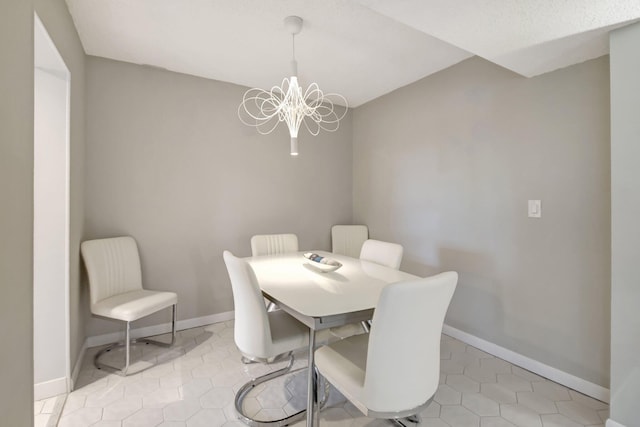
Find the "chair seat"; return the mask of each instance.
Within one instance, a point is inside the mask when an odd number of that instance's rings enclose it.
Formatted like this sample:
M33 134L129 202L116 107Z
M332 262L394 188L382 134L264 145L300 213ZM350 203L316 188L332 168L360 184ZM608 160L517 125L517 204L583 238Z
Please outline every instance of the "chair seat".
M164 308L177 304L177 294L172 292L154 291L143 289L116 295L102 300L92 305L91 310L93 314L128 322L136 320L149 315Z
M366 333L366 332L361 323L352 323L341 326L332 328L331 327L330 331L333 336L340 338L346 338L355 335Z
M364 387L368 348L369 334L360 334L340 340L318 349L315 353L315 363L322 374L331 384L339 385L339 391L359 409L363 414L367 415L369 411L365 402Z

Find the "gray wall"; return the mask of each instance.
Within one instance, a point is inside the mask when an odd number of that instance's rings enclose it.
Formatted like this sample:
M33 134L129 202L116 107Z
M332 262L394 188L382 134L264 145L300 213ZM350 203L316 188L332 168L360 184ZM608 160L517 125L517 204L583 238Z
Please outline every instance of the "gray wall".
M33 424L33 191L33 14L35 8L72 73L71 130L71 305L79 294L79 275L78 244L82 227L83 209L81 184L83 171L84 89L83 73L84 55L64 0L44 1L8 0L0 3L0 52L3 58L0 74L0 198L6 202L0 210L0 278L3 296L0 300L0 319L5 326L0 333L0 340L10 345L11 351L0 351L0 409L3 425L28 426ZM84 337L77 310L72 313L72 356L72 364Z
M611 64L611 180L612 249L611 342L611 419L629 427L640 426L638 411L638 399L640 392L640 317L638 310L640 291L638 272L640 229L637 222L640 217L640 169L637 164L640 157L640 54L638 48L640 44L640 23L612 32L610 40Z
M237 107L246 88L230 84L110 60L87 57L87 128L85 201L87 237L92 238L129 234L136 238L140 248L145 286L153 289L172 290L179 294L179 319L194 318L233 310L232 295L222 257L223 250L228 249L241 256L250 256L249 238L254 234L292 232L298 235L301 248L330 249L330 225L351 221L352 213L352 171L351 118L347 116L336 133L323 133L316 137L300 132L300 157L290 157L288 132L283 127L269 136L259 135L255 129L244 126L237 118ZM92 318L87 330L90 336L114 330L111 322ZM137 324L143 325L170 320L168 312Z
M33 228L33 41L33 13L32 2L28 0L5 0L0 3L0 53L3 63L0 67L0 198L2 205L0 212L0 283L2 295L0 299L0 319L3 325L0 329L0 342L4 343L0 356L0 411L3 425L20 426L33 426L33 315L32 306L33 298L32 275L33 255L32 250Z
M354 222L369 224L371 237L401 243L406 248L402 269L422 276L449 269L460 272L460 281L448 313L446 324L607 388L609 382L610 218L608 57L604 57L528 80L476 57L357 108L353 114L354 138ZM542 219L527 218L527 199L542 199Z
M71 74L71 88L70 111L71 116L70 133L70 264L70 293L69 297L70 317L70 348L71 368L73 369L85 338L85 313L86 289L80 285L81 269L79 247L83 235L84 225L84 164L85 124L85 54L66 4L64 0L35 0L35 9Z

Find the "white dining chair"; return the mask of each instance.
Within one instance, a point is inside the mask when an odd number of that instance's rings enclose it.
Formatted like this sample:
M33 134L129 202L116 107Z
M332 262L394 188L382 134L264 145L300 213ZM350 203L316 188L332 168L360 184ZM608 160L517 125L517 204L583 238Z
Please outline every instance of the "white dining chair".
M257 363L271 363L289 358L288 364L283 368L249 381L240 388L235 397L235 408L243 422L251 426L285 426L305 417L306 409L282 419L267 421L262 421L251 418L243 409L243 402L249 392L261 383L285 374L290 371L294 361L293 351L308 346L309 328L287 313L281 310L268 312L263 302L263 297L251 266L244 260L234 256L230 251L224 251L223 256L231 283L233 293L235 316L234 337L235 343L243 358ZM320 341L326 340L326 336L316 338Z
M332 246L332 252L338 254L349 256L355 258L359 257L363 243L368 239L368 229L366 225L335 225L331 228Z
M298 237L294 234L267 234L265 235L254 235L251 239L251 248L253 256L270 255L285 253L298 252Z
M438 387L440 372L440 343L443 321L456 286L458 275L454 272L446 272L431 277L395 283L386 286L383 290L375 310L370 333L350 337L319 348L315 353L315 364L321 375L368 417L398 420L411 417L413 422L419 421L417 415L430 404Z
M176 327L177 293L172 292L156 291L143 289L140 261L137 244L131 236L120 237L84 241L81 245L81 253L88 273L90 297L90 308L92 315L125 322L125 334L124 343L115 343L103 349L94 356L94 365L99 369L112 370L127 376L130 364L130 345L138 343L152 344L168 347L175 343ZM148 339L130 339L130 324L134 321L172 306L172 318L171 339L169 343ZM114 348L125 346L125 361L123 369L100 362L100 357Z
M403 247L398 244L380 241L378 240L368 239L363 243L360 255L360 259L369 261L395 269L399 269L402 259L403 251Z
M378 240L368 239L363 242L360 254L360 259L368 261L391 268L398 270L401 263L403 252L403 247L398 244L380 241ZM331 333L338 338L345 338L354 335L368 332L372 321L362 321L364 322L343 325L338 327L331 328Z
M298 250L298 240L297 235L290 233L285 234L274 234L256 235L252 236L250 243L251 244L252 256L273 255L277 254L297 252ZM264 300L268 311L273 311L278 309L277 305L270 301Z

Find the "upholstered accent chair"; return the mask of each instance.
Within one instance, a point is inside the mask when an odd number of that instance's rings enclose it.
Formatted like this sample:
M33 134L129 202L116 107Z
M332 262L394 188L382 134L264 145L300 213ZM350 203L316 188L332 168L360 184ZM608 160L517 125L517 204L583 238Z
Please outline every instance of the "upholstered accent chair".
M125 337L123 343L115 343L99 351L93 360L96 368L112 370L124 375L128 374L130 363L130 345L138 343L153 344L167 347L174 345L176 332L176 314L178 298L176 293L143 289L140 260L136 241L130 236L85 241L81 245L81 252L88 275L89 281L91 313L96 316L125 322ZM169 343L146 339L130 339L130 326L132 322L164 309L172 306L172 320L171 339ZM100 357L114 348L125 346L125 358L124 367L119 368L100 362Z

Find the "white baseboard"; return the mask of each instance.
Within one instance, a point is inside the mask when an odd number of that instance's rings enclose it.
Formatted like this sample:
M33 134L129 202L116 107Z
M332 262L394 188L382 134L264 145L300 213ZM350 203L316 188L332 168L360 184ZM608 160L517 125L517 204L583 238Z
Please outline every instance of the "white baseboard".
M88 347L88 339L85 339L78 355L77 356L76 361L74 367L72 371L70 382L70 391L75 390L75 386L82 364L86 351Z
M624 425L612 420L612 419L608 418L606 422L605 427L625 427Z
M234 310L227 312L196 318L180 320L176 322L176 329L179 330L189 329L230 320L234 319ZM136 338L152 336L167 333L171 331L171 323L165 323L163 324L149 326L131 330L131 338ZM90 348L112 343L123 339L123 332L115 332L96 336L87 337L85 346Z
M67 377L61 377L55 379L34 384L34 400L38 400L47 399L58 395L67 393Z
M589 396L604 402L609 403L610 395L609 389L585 380L515 352L445 324L443 327L443 333L486 352L539 375ZM619 425L612 424L611 426L607 423L607 427L624 427Z

